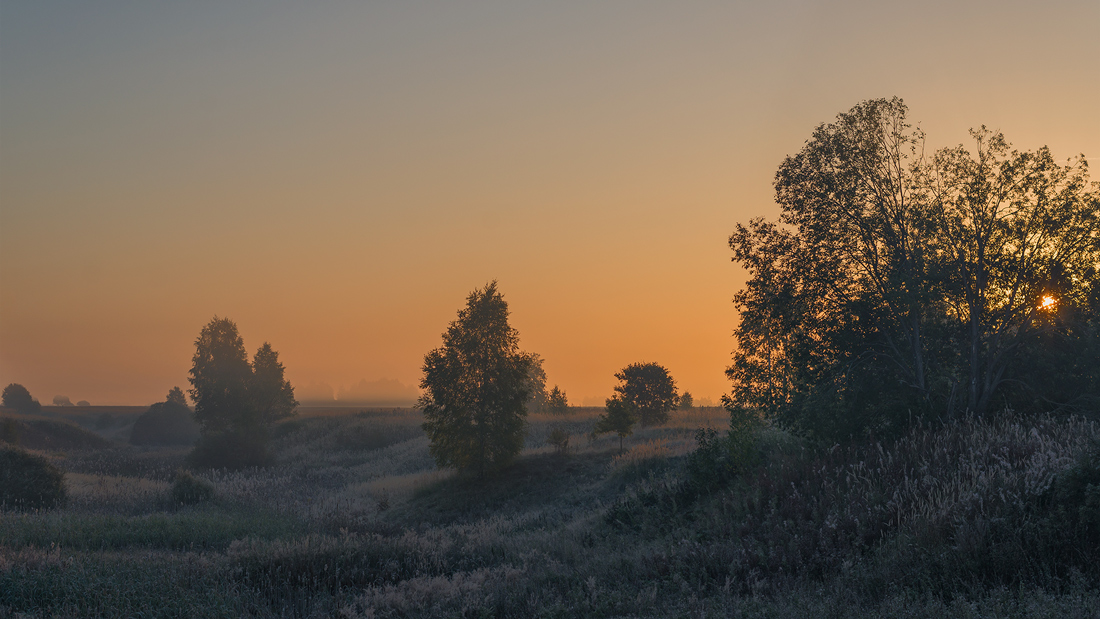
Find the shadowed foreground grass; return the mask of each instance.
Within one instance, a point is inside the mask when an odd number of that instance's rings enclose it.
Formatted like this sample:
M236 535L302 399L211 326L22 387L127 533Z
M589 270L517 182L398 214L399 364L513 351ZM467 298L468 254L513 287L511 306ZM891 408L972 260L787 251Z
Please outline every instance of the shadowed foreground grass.
M281 426L275 446L282 462L271 469L227 473L195 472L216 488L213 500L188 507L173 504L163 469L179 461L179 452L145 449L47 453L80 486L69 506L57 511L0 513L0 616L511 617L749 616L756 617L1096 617L1100 602L1095 522L1088 460L1100 428L1077 419L968 419L915 429L896 443L817 449L773 428L757 432L753 459L736 478L699 483L686 467L697 427L725 427L725 412L714 409L682 414L663 427L640 430L620 455L616 437L587 438L597 411L582 411L570 417L533 416L527 448L513 467L482 478L434 470L415 411L305 416ZM552 426L572 432L569 454L560 457L544 444ZM143 464L120 470L105 453Z

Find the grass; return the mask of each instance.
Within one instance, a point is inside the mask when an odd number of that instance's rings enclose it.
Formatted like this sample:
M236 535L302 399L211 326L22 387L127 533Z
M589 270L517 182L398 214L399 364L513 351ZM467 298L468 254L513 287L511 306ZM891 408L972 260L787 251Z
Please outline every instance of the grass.
M526 447L514 466L483 478L435 469L415 410L351 410L308 413L278 426L273 447L280 459L272 468L198 474L214 490L212 499L187 508L171 501L171 486L184 454L179 450L119 446L42 452L65 471L71 501L60 511L0 512L0 616L500 617L649 616L1096 617L1100 602L1095 552L1079 542L1094 533L1087 501L1092 475L1086 465L1100 428L1081 419L1000 417L916 427L896 443L817 448L767 425L755 433L753 463L734 478L699 490L686 466L698 427L725 428L729 420L721 408L678 413L665 426L639 429L620 454L617 437L589 438L599 409L582 409L569 416L532 415ZM565 428L572 436L565 455L545 443L553 427Z

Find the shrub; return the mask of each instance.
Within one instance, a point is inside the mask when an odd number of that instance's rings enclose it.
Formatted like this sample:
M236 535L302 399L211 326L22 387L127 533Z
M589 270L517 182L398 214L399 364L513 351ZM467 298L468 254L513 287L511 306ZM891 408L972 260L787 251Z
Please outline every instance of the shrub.
M194 420L191 410L185 405L170 401L155 403L135 421L130 438L130 443L134 445L193 445L199 437L199 426Z
M554 425L547 439L547 444L553 446L557 454L564 455L567 453L570 437L570 433L559 425Z
M171 495L174 502L178 504L191 505L212 499L214 495L215 490L212 484L202 479L195 477L186 471L180 470L177 474L171 490Z
M66 494L63 479L65 474L45 458L19 449L4 447L0 449L0 506L27 509L49 508L63 504L66 498Z

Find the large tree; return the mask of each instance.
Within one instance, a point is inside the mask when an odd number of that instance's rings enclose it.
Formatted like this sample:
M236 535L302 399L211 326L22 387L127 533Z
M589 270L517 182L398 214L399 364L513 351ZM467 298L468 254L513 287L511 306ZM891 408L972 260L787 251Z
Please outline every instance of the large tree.
M494 280L484 288L470 293L466 304L444 334L442 346L425 355L421 388L425 391L419 402L426 420L423 426L430 440L430 451L439 466L475 470L480 474L510 462L522 450L526 431L526 407L530 394L530 373L533 365L531 356L520 351L518 333L508 323L508 308Z
M283 375L284 369L275 351L266 342L257 352L252 363L248 360L243 341L233 320L216 317L202 329L197 340L190 377L192 387L190 394L195 406L194 418L201 425L201 437L191 458L198 464L228 468L266 464L270 459L267 449L270 427L276 421L294 414L296 407L293 388Z
M41 406L38 400L32 397L28 390L23 385L16 383L11 383L4 389L0 398L0 402L4 406L15 410L22 413L32 413L41 411Z
M801 152L784 160L775 177L776 198L782 210L778 223L757 219L738 227L729 240L735 259L749 270L749 282L734 298L742 317L735 333L738 344L728 375L733 381L732 405L755 407L810 432L835 438L869 430L897 429L912 412L934 413L964 407L984 414L1029 335L1051 327L1041 319L1042 297L1076 286L1076 293L1059 297L1059 303L1078 303L1068 297L1086 295L1097 264L1097 194L1088 187L1083 162L1059 167L1044 149L1035 154L1010 151L1001 136L977 131L975 154L959 146L925 158L923 134L909 126L905 104L896 99L866 101L817 128Z

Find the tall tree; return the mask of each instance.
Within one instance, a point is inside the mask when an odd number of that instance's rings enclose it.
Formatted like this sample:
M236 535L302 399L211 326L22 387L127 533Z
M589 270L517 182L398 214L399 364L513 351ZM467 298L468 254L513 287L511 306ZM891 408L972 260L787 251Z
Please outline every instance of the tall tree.
M278 359L278 353L274 351L269 343L265 342L254 356L252 363L252 375L249 385L249 395L256 412L258 423L268 426L277 421L294 415L298 403L294 396L294 389L284 376L285 367Z
M233 320L216 317L202 329L197 340L190 380L192 387L190 394L195 405L194 419L201 425L201 437L192 455L195 464L231 468L266 464L272 459L267 450L270 427L277 420L294 414L297 404L292 386L284 377L284 369L276 353L267 342L258 350L251 364L248 360L243 341Z
M727 374L733 381L732 405L756 408L812 433L833 437L901 427L910 412L950 411L957 400L978 414L987 410L1028 333L1035 332L1042 295L1075 286L1080 296L1097 262L1097 197L1089 188L1083 165L1056 166L1045 150L1035 153L1010 152L1001 137L979 132L976 158L962 148L943 150L930 159L924 157L923 134L908 125L904 103L896 99L867 101L838 116L836 122L819 126L800 153L785 160L775 176L776 199L782 209L778 223L756 219L738 227L729 239L735 260L749 269L749 282L734 298L742 317L735 333L738 346Z
M522 449L526 432L526 407L530 394L530 372L533 365L531 356L520 351L518 333L508 323L508 307L494 280L484 288L470 293L466 304L444 334L442 346L425 355L421 388L425 391L419 402L426 420L423 426L430 440L430 451L439 466L475 470L482 475L487 469L507 465Z
M201 331L195 342L196 351L193 357L189 380L192 386L189 392L194 405L196 421L200 423L204 435L228 431L232 428L251 426L255 416L249 397L249 386L252 376L252 371L243 342L236 325L232 320L215 316Z
M1046 147L1034 152L1013 151L1002 135L983 128L970 132L974 142L973 153L962 146L938 151L934 160L933 202L941 234L948 307L952 318L965 328L966 407L977 412L987 411L1021 345L1037 331L1056 327L1040 315L1059 303L1065 308L1086 306L1100 260L1100 194L1089 190L1087 162L1082 158L1060 166Z

